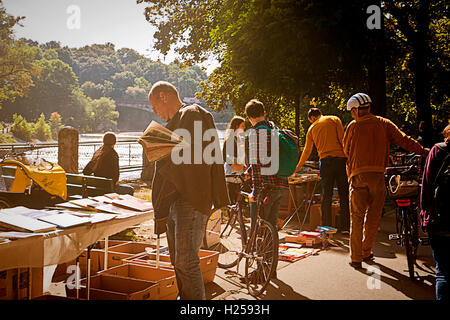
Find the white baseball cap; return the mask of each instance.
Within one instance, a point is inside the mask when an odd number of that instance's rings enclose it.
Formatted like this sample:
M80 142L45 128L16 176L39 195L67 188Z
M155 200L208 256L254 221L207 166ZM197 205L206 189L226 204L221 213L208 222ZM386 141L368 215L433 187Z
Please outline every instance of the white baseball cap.
M367 94L363 93L357 93L350 98L347 103L347 110L349 111L354 108L367 107L372 101L370 97Z

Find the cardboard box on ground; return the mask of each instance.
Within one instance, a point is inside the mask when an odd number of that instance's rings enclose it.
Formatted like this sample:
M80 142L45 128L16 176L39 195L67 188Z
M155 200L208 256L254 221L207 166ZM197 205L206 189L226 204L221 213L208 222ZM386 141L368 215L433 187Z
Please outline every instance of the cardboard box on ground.
M29 290L31 287L31 298L37 297L42 295L43 285L43 268L22 268L20 269L12 269L0 271L0 300L18 300L27 299ZM29 272L31 269L31 284L29 281ZM18 279L18 270L20 274Z
M311 205L310 212L310 220L309 222L310 228L314 229L318 226L324 225L322 223L322 217L321 204L319 203L320 204L315 204ZM332 223L331 227L339 228L338 227L339 217L339 213L340 207L339 203L332 203L332 211L331 209L332 217Z

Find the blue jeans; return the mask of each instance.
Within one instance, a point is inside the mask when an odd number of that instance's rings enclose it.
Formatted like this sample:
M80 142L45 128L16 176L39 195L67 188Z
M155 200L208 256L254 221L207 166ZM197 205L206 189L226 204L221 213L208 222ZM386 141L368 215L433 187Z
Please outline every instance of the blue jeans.
M432 254L435 261L436 267L436 299L441 300L448 301L449 299L450 261L450 254L449 250L450 242L450 236L442 236L430 231L429 234L430 243L432 248Z
M277 221L280 204L283 193L283 189L277 188L272 190L270 194L268 203L263 206L261 213L261 218L267 221L274 226L275 230L278 230L278 226ZM257 207L255 202L250 202L250 207L251 221L253 224L254 215L255 217Z
M208 217L195 209L190 204L178 198L171 206L167 224L167 237L171 261L174 266L180 299L185 300L205 300L205 290L200 267L199 251L204 237L206 225Z
M346 158L325 158L320 160L320 171L322 186L322 202L321 206L322 216L322 224L326 226L331 226L332 222L331 207L334 183L336 182L340 201L340 211L338 228L343 230L350 231L349 198L349 187L346 169Z
M283 194L283 189L279 188L274 188L271 192L269 196L269 201L265 204L260 212L261 218L267 221L274 227L275 231L275 248L278 248L279 244L278 233L278 225L277 221L281 199ZM256 202L250 202L250 209L251 223L253 224L254 219L256 212L257 207ZM278 255L275 261L275 271L278 263ZM277 254L279 249L276 249Z

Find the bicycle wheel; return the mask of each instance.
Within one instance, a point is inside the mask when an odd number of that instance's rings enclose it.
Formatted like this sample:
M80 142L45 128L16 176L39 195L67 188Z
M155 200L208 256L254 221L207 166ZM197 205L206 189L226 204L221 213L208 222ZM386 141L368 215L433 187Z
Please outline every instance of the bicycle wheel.
M239 219L239 209L233 208L227 210L227 214L222 216L222 222L221 229L219 237L219 242L211 247L210 250L219 251L218 266L225 269L230 268L236 265L238 261L239 257L239 253L242 252L243 245Z
M415 247L413 239L413 232L414 234L411 218L409 214L409 209L402 209L403 229L402 231L403 235L403 239L406 252L407 260L409 275L410 279L414 280L414 267L416 260L416 255L417 247Z
M270 281L270 277L275 270L276 264L278 257L278 238L275 230L273 226L263 219L259 219L256 231L256 236L254 240L250 245L249 251L246 257L245 270L245 277L247 281L247 287L250 294L256 297L262 294Z

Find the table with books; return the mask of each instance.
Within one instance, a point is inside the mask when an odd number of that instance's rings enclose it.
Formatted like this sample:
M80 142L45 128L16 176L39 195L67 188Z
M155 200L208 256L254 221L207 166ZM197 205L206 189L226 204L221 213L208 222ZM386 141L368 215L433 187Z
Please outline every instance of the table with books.
M30 209L25 207L17 207L0 210L0 287L4 276L6 281L6 270L21 269L38 270L44 267L67 262L75 259L87 248L102 239L106 239L110 236L124 230L147 221L153 217L153 208L151 202L139 199L129 195L118 195L113 193L102 196L75 200L59 204L54 207L41 210ZM0 288L0 299L2 293Z
M305 219L308 214L313 197L317 186L321 180L320 175L318 170L310 170L306 173L296 173L291 176L288 180L289 184L289 196L287 210L288 215L286 219L282 222L282 227L283 229L296 214L298 219L300 223L300 220L298 214L300 210L304 210L304 215ZM303 193L303 200L300 205L298 204L296 188L302 187L304 192Z

